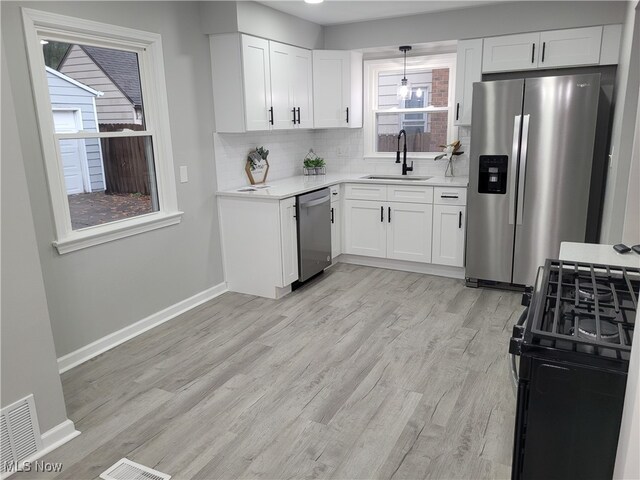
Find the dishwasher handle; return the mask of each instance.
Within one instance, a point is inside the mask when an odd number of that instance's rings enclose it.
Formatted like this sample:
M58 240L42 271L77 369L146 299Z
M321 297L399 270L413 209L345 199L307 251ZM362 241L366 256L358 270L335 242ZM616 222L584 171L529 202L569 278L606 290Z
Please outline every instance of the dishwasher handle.
M330 202L330 196L328 196L330 195L324 196L317 199L309 200L310 201L299 200L299 204L300 208L309 208L320 205L324 203Z

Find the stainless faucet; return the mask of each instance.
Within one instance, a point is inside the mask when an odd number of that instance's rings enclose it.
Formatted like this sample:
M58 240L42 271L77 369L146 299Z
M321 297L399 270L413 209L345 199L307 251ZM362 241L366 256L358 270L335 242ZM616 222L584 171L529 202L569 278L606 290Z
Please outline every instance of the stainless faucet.
M403 160L402 165L402 175L407 175L407 172L413 171L413 160L411 163L411 167L407 166L407 152L406 135L406 131L403 129L401 129L398 135L398 145L397 150L396 163L400 163L400 141L402 136L404 136Z

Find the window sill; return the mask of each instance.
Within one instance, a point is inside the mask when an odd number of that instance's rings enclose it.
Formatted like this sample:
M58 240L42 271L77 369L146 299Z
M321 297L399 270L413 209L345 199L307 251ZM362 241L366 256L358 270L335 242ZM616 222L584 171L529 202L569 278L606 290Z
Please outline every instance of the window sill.
M93 227L73 232L64 238L53 242L59 254L64 254L146 232L180 223L183 213L182 211L167 213L164 212L154 213L131 219L123 220L102 226Z

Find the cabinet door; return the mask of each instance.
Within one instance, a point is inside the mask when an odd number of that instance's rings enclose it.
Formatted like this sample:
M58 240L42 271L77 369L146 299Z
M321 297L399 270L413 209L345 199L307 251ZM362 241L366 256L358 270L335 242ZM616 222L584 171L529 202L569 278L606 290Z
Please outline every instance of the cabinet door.
M383 258L386 257L386 205L380 202L352 200L347 200L345 203L345 220L343 224L345 229L344 240L345 238L344 252L348 254L352 254Z
M552 31L541 32L540 36L541 48L539 67L546 68L583 65L598 64L600 60L600 53L602 37L602 26L591 27Z
M350 51L333 51L313 50L313 86L314 108L314 124L316 128L325 128L344 127L348 126L347 119L347 109L350 104L349 100L350 82Z
M429 204L399 203L388 203L386 207L387 213L387 258L401 260L427 263L431 262L432 224L432 218L433 206Z
M528 70L537 68L538 64L539 50L539 42L540 34L537 32L531 33L485 38L483 42L482 69L483 73L505 71Z
M340 202L336 201L331 203L331 232L332 254L332 258L336 257L342 253L342 211Z
M295 127L293 107L293 94L291 86L291 65L292 61L293 47L275 42L269 41L270 57L271 95L273 110L273 129L291 129Z
M269 42L263 39L242 35L242 53L245 111L246 130L270 130L269 111L271 107L271 90L270 71Z
M462 206L448 205L434 205L433 210L433 240L432 263L436 264L460 267L464 266L464 250L466 215L466 207Z
M458 41L457 52L456 80L455 93L456 103L455 118L454 125L471 125L472 98L473 82L481 82L482 70L482 53L483 39L474 39Z
M314 118L313 111L314 110L313 97L312 55L310 50L295 47L291 47L290 65L291 75L290 73L292 96L292 107L296 109L297 121L296 128L313 128L313 122Z
M280 223L281 233L280 231L282 254L282 272L283 282L282 287L290 284L298 279L298 263L297 240L297 230L295 197L280 201ZM248 256L251 253L247 252Z

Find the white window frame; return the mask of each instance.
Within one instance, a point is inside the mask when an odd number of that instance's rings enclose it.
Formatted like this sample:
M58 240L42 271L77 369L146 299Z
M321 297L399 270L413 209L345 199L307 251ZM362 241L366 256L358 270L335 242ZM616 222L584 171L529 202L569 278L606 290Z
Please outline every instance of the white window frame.
M443 107L405 108L378 108L378 74L384 71L403 71L403 57L389 59L368 60L364 61L364 117L363 121L364 153L365 159L388 159L395 158L395 152L376 152L376 113L413 113L442 111ZM407 57L407 74L424 69L443 68L449 68L448 116L448 141L453 140L457 135L457 128L454 123L456 53L439 54ZM432 159L443 152L408 152L408 158L417 159Z
M25 8L22 12L28 57L43 154L54 219L56 239L52 242L60 254L66 253L179 223L183 213L178 209L171 141L161 38L158 34ZM104 132L82 132L75 134L55 134L52 111L42 50L40 40L46 38L50 40L131 51L138 54L141 85L144 101L146 129L142 131ZM134 136L150 136L153 148L157 191L160 211L77 230L72 229L69 207L59 151L58 138L108 138Z

